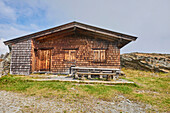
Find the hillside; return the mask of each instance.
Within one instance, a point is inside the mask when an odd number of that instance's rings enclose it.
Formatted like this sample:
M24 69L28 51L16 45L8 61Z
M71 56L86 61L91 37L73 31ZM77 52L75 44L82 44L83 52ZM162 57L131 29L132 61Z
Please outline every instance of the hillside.
M127 68L140 70L151 71L158 72L162 72L169 73L170 71L170 54L165 54L149 53L130 53L126 54L122 54L121 57L121 66Z

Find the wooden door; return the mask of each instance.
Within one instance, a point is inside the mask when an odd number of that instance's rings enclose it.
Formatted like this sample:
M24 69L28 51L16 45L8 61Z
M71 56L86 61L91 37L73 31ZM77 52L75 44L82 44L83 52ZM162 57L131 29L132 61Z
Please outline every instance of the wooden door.
M51 65L51 50L40 50L40 63L39 61L40 65L39 64L40 67L40 71L50 71Z

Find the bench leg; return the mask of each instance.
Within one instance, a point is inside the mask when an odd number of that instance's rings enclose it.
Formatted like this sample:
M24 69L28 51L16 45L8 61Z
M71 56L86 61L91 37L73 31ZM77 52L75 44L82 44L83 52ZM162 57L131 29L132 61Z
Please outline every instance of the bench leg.
M116 76L113 76L113 80L116 80Z
M83 80L85 80L85 78L83 74L80 79Z
M75 73L74 78L74 79L78 79L79 78L77 73Z
M107 75L107 80L110 81L111 79L111 75Z
M91 79L91 75L88 75L88 79Z
M103 79L103 75L99 75L99 78L102 79Z
M120 73L116 73L116 79L120 79L119 78Z

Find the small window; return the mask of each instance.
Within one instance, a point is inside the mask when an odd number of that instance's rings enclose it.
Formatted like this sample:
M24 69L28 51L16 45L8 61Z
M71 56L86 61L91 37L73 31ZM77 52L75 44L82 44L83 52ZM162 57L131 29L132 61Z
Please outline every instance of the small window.
M65 50L65 60L68 61L75 61L76 59L76 50Z
M105 60L105 50L93 50L94 52L94 62L105 62L106 58Z

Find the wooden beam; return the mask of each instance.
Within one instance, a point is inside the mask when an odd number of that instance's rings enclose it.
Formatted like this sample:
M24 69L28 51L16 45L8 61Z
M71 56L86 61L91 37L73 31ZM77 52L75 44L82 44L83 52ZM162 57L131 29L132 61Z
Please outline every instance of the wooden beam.
M71 67L71 69L90 69L94 70L92 69L101 70L107 70L120 71L120 69L110 68L95 68L91 67L93 68L89 67Z
M58 37L66 36L74 33L74 29L70 29L62 31L61 31L57 33L53 33L48 35L46 35L42 37L40 37L34 40L40 40L48 38L52 38L57 36Z
M106 35L110 37L118 38L119 39L123 39L127 40L132 41L132 39L124 37L120 35L115 35L117 34L105 32L101 30L97 30L96 28L96 30L89 27L84 27L79 25L75 25L76 27L84 30L90 31L96 33L103 34L101 35Z
M116 75L116 73L89 73L77 72L78 75Z
M86 35L91 36L94 38L98 38L111 41L113 42L118 39L114 38L111 38L107 36L100 34L95 33L90 31L79 29L77 27L76 32L78 34L82 34Z

